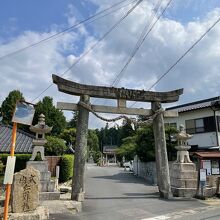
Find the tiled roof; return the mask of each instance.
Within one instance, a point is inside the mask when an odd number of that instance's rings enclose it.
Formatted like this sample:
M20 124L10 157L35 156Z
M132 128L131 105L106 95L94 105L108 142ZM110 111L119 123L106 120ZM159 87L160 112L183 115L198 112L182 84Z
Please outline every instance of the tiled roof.
M18 129L17 132L16 144L15 149L15 153L31 153L32 151L32 142L34 137L35 139L35 136L33 135ZM11 142L12 131L12 127L8 125L1 125L0 123L0 153L8 153L10 152Z
M181 105L168 108L165 110L177 110L179 112L184 112L194 110L210 107L212 102L220 100L220 99L219 95L218 97L210 98L211 99L206 99L195 102L193 102Z
M103 146L103 152L115 152L118 147L117 145L107 145Z

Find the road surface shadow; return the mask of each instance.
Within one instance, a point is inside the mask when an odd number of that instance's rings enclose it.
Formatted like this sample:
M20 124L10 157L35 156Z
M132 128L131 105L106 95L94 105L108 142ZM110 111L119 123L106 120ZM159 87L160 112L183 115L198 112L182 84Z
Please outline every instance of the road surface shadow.
M102 176L95 176L91 178L100 179L115 180L121 183L132 183L141 184L139 183L149 186L154 186L151 184L146 182L146 180L142 178L137 177L131 172L123 172L123 171L119 173L114 175Z
M86 200L120 200L135 199L157 199L159 198L159 194L157 193L151 193L147 194L143 194L142 196L138 195L140 196L126 196L126 193L125 196L119 196L103 197L85 197Z

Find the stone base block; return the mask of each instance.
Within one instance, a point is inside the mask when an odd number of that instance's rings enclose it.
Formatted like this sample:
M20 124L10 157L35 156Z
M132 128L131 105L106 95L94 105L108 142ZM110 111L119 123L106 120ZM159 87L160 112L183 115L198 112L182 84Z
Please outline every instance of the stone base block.
M170 176L171 178L184 179L197 179L197 171L178 171L177 173L177 170L172 170L171 168Z
M41 185L41 192L54 192L55 190L55 181L51 180L49 181L40 181Z
M49 218L49 212L48 208L43 206L38 206L36 210L32 212L20 213L10 213L9 216L9 220L48 220Z
M171 176L171 186L179 188L197 188L197 179L182 179L172 178Z
M85 198L85 192L80 192L82 193L76 193L72 195L72 199L78 201L79 202L83 202Z
M43 181L50 181L51 177L51 172L49 171L45 172L40 172L40 180Z
M54 192L40 192L39 195L39 200L43 201L46 200L59 200L60 198L60 192L56 192L58 191Z
M174 197L185 197L190 198L195 197L197 189L195 188L180 188L172 187L171 185L171 190L173 194Z
M84 201L85 197L85 193L83 192L84 193L79 193L77 196L77 201L80 202Z
M173 163L172 166L172 170L183 171L196 171L196 165L193 163Z
M48 172L48 162L46 161L28 161L26 165L28 166L26 167L31 166L35 169L40 171L41 172Z
M206 197L212 197L216 195L216 187L205 187L204 189L203 196ZM202 196L201 192L201 188L199 188L198 196Z

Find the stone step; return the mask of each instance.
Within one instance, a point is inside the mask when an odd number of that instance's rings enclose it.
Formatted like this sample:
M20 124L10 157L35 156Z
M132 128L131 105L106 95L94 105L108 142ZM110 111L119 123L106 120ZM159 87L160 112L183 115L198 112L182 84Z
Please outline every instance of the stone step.
M191 198L196 196L197 188L182 188L172 187L171 185L171 190L173 194L173 196L178 197L184 197Z
M60 198L60 192L56 191L54 192L40 192L39 195L39 199L40 201L49 200L59 200Z

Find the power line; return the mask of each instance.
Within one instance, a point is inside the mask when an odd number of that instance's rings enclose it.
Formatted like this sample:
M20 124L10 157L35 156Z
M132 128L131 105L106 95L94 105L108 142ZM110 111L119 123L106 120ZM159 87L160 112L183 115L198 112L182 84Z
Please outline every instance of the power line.
M156 82L151 85L147 91L151 90L151 89L161 81L175 66L190 52L204 37L220 22L220 17L203 33L185 52L168 68L169 69L162 74L161 75ZM137 103L135 102L131 107L135 105Z
M105 38L106 38L108 34L112 32L128 15L144 0L139 0L133 7L128 10L124 16L120 18L120 20L113 25L98 41L94 44L81 56L68 68L60 75L63 76L69 71L77 64L89 53Z
M146 35L146 31L148 36L149 32L149 30L147 33L147 31L151 25L152 21L153 23L154 18L156 15L161 5L162 1L163 0L158 0L158 1L153 10L152 11L150 18L147 23L144 27L140 36L134 47L134 48L130 56L125 64L121 70L116 76L112 83L108 86L113 86L117 85L122 77L122 76L132 59L135 55L137 51L143 42L143 38L145 40L147 36ZM106 101L105 100L104 105L106 104ZM92 104L95 104L96 100L95 102ZM152 12L156 11L155 12L155 13Z
M194 41L194 44L189 48L188 48L184 54L178 58L178 60L172 65L170 67L166 72L162 74L159 78L148 90L152 89L155 85L159 83L159 81L163 78L178 64L192 49L207 35L215 26L217 24L220 22L220 17L211 25L212 26L208 28L200 38L199 37L195 43Z
M141 46L145 40L146 38L152 30L161 17L165 12L166 10L169 6L172 0L169 1L164 9L160 15L157 19L153 24L151 27L151 24L153 21L158 12L162 2L162 0L158 0L158 2L154 8L153 10L150 18L148 23L145 26L134 48L132 52L130 57L129 57L127 61L121 70L116 76L112 83L111 82L110 86L114 86L117 85L123 76L123 75L129 64L138 51ZM153 12L154 10L155 12L154 14ZM105 102L106 104L106 101Z
M125 64L119 73L116 77L112 84L113 85L115 85L119 83L125 72L125 71L132 60L137 53L140 48L154 27L163 15L169 6L171 4L172 0L170 0L165 7L162 12L158 17L151 27L149 29L146 34L142 37L142 35L140 37L136 45L135 46L134 50L132 52L131 56L130 56ZM158 5L155 7L156 11L152 19L152 22L156 14L159 9L162 2L158 2ZM146 27L145 27L142 33L145 32ZM151 23L151 21L149 24L150 27Z
M125 15L120 18L119 21L116 22L103 36L84 53L69 67L59 76L63 76L69 71L77 64L89 53L105 38L106 38L108 34L112 32L128 15L144 0L138 0L125 14ZM33 103L37 98L38 98L45 92L54 84L52 82L48 87L43 90L37 97L32 100Z
M98 16L120 5L129 0L123 0L93 15L81 21L57 33L50 36L39 41L22 48L7 54L0 57L0 60L2 60L13 55L17 54L30 48L32 48L37 46L40 44L47 42L51 40L57 39L57 37L59 37L68 32L76 28L77 28L83 24L88 22L90 23L96 20L104 17L105 16L109 15L109 14L121 9L122 8L134 2L135 1L129 2L129 4L124 5L115 10L100 17L96 18ZM137 1L139 0L134 0ZM91 21L90 20L93 20Z

